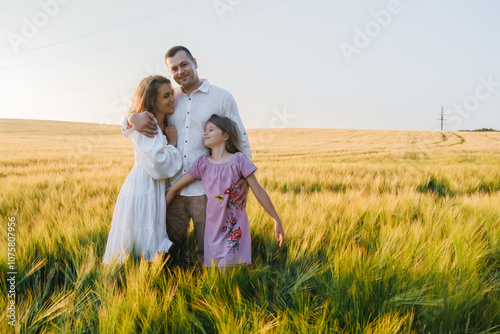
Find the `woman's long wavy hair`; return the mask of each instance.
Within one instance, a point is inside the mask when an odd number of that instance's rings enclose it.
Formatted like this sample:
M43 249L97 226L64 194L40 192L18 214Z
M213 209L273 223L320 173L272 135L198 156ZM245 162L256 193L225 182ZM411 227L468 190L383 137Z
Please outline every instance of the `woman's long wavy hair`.
M227 117L224 117L214 114L208 119L207 123L209 122L213 124L221 130L223 134L227 134L229 138L225 145L227 152L232 153L241 152L241 142L240 135L238 127L234 121ZM208 147L209 154L212 155L212 150Z
M134 94L132 104L130 108L130 113L139 113L144 111L148 111L156 116L155 101L158 95L158 89L161 85L166 84L171 84L170 80L162 76L158 75L152 75L143 79L138 86Z

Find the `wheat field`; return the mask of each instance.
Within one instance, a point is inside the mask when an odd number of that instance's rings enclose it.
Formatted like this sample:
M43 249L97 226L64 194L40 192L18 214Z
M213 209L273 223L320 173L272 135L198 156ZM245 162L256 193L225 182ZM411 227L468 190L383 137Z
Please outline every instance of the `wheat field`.
M8 263L6 255L1 257L1 327L4 333L500 333L500 133L293 129L248 130L259 182L269 194L285 226L285 246L280 249L273 239L273 223L252 195L248 201L248 212L252 233L252 265L224 270L187 270L179 266L175 255L149 263L133 253L123 266L103 266L102 259L117 195L134 162L131 142L123 137L118 126L64 122L2 119L0 123L0 210L3 221L0 248L4 255L8 249L7 226L9 218L15 219L16 286L15 327L8 325ZM188 246L194 260L194 248L192 243Z

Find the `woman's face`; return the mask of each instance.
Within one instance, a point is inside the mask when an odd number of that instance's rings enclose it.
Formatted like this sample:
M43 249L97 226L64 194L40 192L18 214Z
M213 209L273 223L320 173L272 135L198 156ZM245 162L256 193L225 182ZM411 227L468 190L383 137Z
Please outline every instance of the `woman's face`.
M173 90L170 84L165 83L161 85L158 89L158 93L155 102L155 107L156 111L161 113L168 114L173 114L174 110L174 105L175 99Z

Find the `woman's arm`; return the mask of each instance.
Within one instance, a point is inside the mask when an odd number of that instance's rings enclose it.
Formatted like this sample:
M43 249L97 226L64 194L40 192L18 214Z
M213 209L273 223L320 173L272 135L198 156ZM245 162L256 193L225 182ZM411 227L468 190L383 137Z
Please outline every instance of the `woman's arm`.
M275 224L276 239L279 241L279 246L281 247L284 240L284 232L282 224L280 219L272 203L272 202L267 193L260 185L257 180L254 173L253 173L246 178L246 179L255 196L261 205L272 218L274 220Z
M136 159L144 169L153 179L158 180L169 178L174 176L182 166L182 159L179 153L175 147L167 143L163 134L159 133L151 138L144 135L134 130L132 133L132 140L134 147Z
M166 196L166 202L167 208L179 191L188 185L197 180L187 173L186 173L180 177L168 190Z

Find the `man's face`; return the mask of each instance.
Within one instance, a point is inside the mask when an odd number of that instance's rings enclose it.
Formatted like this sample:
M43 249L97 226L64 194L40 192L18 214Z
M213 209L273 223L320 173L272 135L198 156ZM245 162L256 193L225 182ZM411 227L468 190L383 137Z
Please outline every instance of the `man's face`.
M179 51L172 57L167 58L166 61L167 67L173 78L182 88L190 88L197 81L198 77L197 70L196 72L197 67L196 58L192 62L185 52L181 50Z

